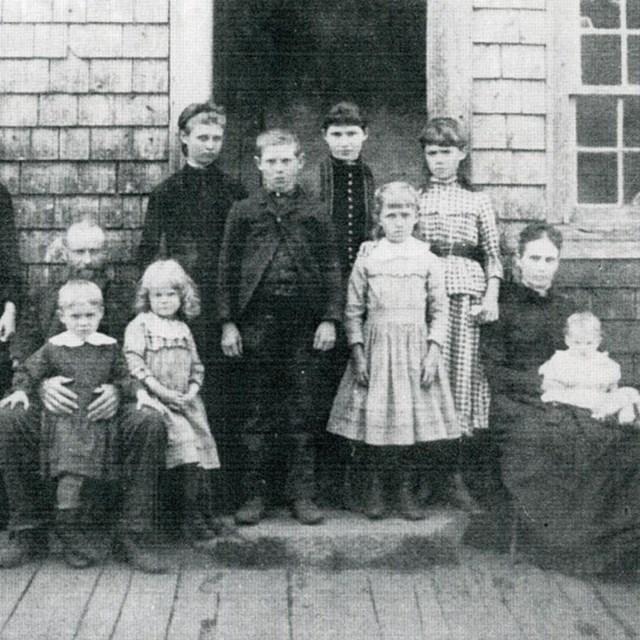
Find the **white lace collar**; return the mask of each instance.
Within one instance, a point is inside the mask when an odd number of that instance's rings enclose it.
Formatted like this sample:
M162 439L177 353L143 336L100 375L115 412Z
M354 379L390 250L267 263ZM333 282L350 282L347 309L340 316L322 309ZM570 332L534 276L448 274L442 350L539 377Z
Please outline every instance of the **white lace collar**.
M117 341L113 338L99 332L95 332L87 337L84 341L74 334L69 331L64 332L48 339L50 343L56 346L79 347L86 343L96 346L99 346L115 344Z

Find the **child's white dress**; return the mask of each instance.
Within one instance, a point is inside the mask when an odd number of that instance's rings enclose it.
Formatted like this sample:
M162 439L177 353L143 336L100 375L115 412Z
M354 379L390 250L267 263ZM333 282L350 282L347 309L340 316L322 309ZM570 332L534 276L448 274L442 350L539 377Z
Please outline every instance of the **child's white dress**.
M619 364L612 360L606 352L597 351L587 358L574 354L570 349L556 351L552 357L539 367L539 372L543 377L543 394L541 398L543 402L558 402L596 411L606 406L610 408L610 413L616 413L621 409L640 401L640 393L631 387L618 387L621 376L621 370Z
M125 357L132 376L143 382L148 377L154 377L167 388L185 394L192 382L202 385L204 377L204 368L199 358L194 340L189 327L180 320L163 318L147 311L138 315L126 328L124 342ZM193 463L205 469L219 468L220 464L216 446L210 430L204 405L199 394L187 405L183 413L165 408L167 427L167 443L166 460L167 468Z
M397 245L385 239L362 244L349 281L345 326L349 344L363 343L369 376L368 388L358 384L352 362L348 365L337 392L327 427L329 432L373 445L404 445L459 437L461 433L443 361L439 363L435 380L428 388L421 387L421 372L429 341L442 345L446 339L448 302L440 259L430 252L426 244L413 237Z

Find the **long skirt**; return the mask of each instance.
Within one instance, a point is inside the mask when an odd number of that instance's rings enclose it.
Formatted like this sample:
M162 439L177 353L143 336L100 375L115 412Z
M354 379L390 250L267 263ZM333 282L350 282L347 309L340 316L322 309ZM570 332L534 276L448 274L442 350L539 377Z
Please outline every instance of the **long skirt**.
M501 465L504 484L514 498L520 516L530 535L533 547L540 550L542 560L576 570L593 571L608 570L636 555L640 549L640 433L636 427L623 427L611 420L604 423L591 419L589 411L562 404L546 404L533 400L527 402L498 397L495 402L497 424L505 430Z
M449 322L447 339L444 349L444 357L449 376L450 385L463 434L470 434L475 430L488 428L488 420L490 395L489 388L479 356L480 325L471 313L472 307L481 303L479 298L465 294L454 294L449 297Z

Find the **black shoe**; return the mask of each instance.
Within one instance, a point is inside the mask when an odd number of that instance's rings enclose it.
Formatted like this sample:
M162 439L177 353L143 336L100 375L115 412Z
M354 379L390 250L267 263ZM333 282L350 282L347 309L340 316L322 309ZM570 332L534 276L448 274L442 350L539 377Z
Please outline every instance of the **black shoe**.
M48 548L46 532L42 529L24 529L10 532L6 544L0 548L0 568L15 568L20 566L45 554Z
M79 569L86 568L96 563L94 550L90 549L90 545L79 522L78 509L59 509L56 513L55 531L62 545L64 561L70 566Z
M371 478L366 502L364 512L367 517L372 520L378 520L384 518L386 510L382 480L379 473L374 473Z
M216 537L216 533L209 528L203 515L198 512L187 517L181 528L183 537L188 544L194 544L198 542L210 540Z
M237 534L237 529L232 524L228 524L219 518L210 513L205 513L204 517L207 527L216 537L221 536L231 536Z
M313 525L318 524L324 521L324 516L319 508L314 503L312 500L303 498L295 500L292 508L294 517L302 524L309 525Z
M456 507L473 515L480 515L486 512L471 495L460 473L456 473L452 475L448 497L448 501L451 506Z
M243 525L254 525L259 523L265 516L265 506L262 497L253 497L245 502L236 513L234 517L236 524Z
M125 561L129 563L131 567L145 573L154 574L159 574L168 572L169 568L168 564L163 560L157 552L152 549L145 539L145 535L138 533L128 532L120 535L119 540L119 547Z
M405 520L416 521L425 519L426 515L424 511L420 507L417 502L416 498L413 493L411 483L409 482L403 482L400 487L399 496L399 508L400 514Z

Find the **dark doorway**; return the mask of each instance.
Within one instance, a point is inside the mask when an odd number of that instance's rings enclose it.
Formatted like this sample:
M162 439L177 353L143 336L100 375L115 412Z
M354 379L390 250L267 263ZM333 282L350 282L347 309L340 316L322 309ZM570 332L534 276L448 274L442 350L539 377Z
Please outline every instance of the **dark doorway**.
M310 174L327 152L320 134L321 115L335 102L349 98L361 105L369 115L371 135L365 146L365 154L379 184L390 179L406 179L419 186L422 173L422 158L417 138L426 111L426 0L215 0L214 65L214 95L229 111L229 123L224 153L224 166L252 189L259 179L252 161L255 137L260 130L273 126L290 127L300 135L307 158L306 174Z

